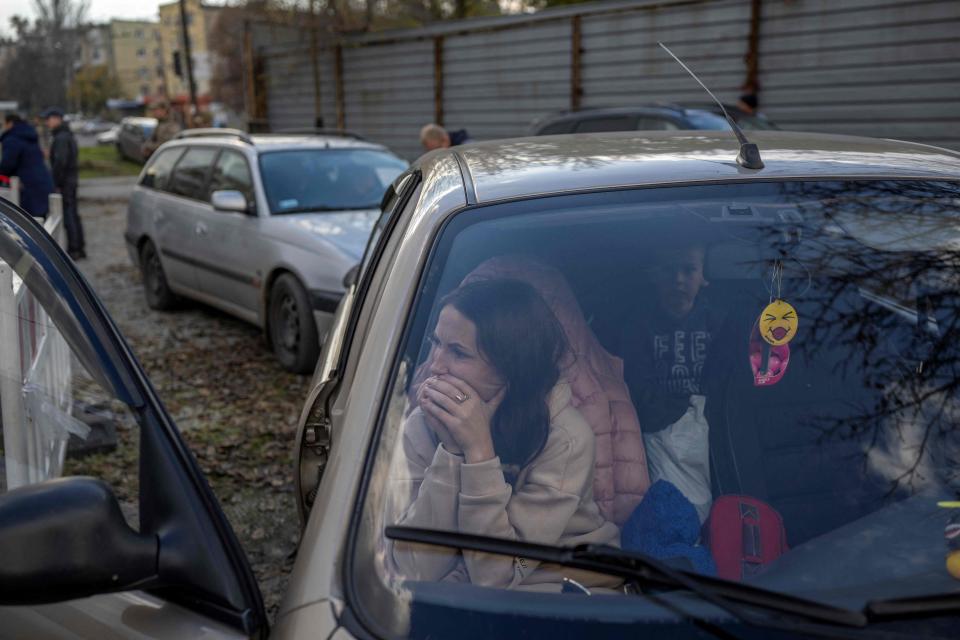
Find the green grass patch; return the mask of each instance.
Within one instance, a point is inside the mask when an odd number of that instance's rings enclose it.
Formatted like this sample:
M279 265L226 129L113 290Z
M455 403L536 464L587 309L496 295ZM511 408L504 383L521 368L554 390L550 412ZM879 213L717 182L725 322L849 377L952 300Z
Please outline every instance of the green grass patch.
M78 150L79 156L78 160L79 178L95 178L138 175L143 165L121 158L113 145L100 145L95 147L83 147Z

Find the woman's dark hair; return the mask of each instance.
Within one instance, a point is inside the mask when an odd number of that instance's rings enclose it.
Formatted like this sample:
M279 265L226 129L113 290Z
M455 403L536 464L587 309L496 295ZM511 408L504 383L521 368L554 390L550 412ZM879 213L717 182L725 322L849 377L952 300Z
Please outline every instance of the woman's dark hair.
M450 305L475 324L478 348L482 356L489 361L506 384L506 393L492 419L491 432L495 451L504 466L509 481L515 481L515 474L541 452L549 435L550 419L547 397L559 379L561 359L566 349L564 333L554 314L534 288L525 282L507 279L478 280L461 286L441 299L441 309Z

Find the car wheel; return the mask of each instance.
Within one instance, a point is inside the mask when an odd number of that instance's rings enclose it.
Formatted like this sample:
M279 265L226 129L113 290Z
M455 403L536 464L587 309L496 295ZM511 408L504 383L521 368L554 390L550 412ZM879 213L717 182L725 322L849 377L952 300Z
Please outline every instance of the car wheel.
M269 303L269 325L270 339L275 355L283 367L290 372L302 374L312 373L319 355L319 342L311 305L307 293L297 279L292 274L282 274L275 282L270 292Z
M153 310L169 310L175 308L179 302L179 297L170 290L157 249L151 241L147 241L142 248L140 254L140 264L144 288L148 304Z

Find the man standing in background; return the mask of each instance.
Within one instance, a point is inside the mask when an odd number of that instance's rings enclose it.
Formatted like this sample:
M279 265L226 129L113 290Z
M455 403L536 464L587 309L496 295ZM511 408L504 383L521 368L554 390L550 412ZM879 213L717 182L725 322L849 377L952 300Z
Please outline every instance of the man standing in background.
M473 142L466 130L462 129L449 132L438 124L431 123L424 126L420 132L420 141L426 151L431 151L440 148L447 148Z
M175 138L182 128L171 111L169 103L164 100L161 100L154 104L152 110L152 116L157 119L158 123L154 129L151 137L144 142L142 146L142 151L144 160L148 159L158 147L169 140Z
M0 147L2 147L2 158L0 158L0 174L8 177L17 176L21 182L20 206L32 215L43 218L49 212L49 194L54 190L50 175L44 162L44 158L38 142L38 134L31 125L16 114L7 114L4 119L3 131L0 135Z
M63 112L56 108L50 108L42 114L52 138L49 157L55 188L62 196L64 223L67 234L67 252L74 261L86 258L84 236L77 205L78 171L78 149L76 141L68 125L63 121Z

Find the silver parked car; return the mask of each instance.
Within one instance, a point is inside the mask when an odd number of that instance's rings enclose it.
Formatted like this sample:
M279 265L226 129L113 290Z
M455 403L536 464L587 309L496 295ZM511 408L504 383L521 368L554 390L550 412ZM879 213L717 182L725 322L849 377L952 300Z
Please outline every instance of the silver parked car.
M132 261L141 268L148 303L155 309L174 309L180 295L207 303L263 328L280 363L291 372L306 373L313 370L322 340L341 296L345 272L358 263L386 188L407 164L384 147L344 135L263 135L250 137L237 131L211 129L187 131L158 149L142 173L129 203L126 236Z
M119 156L140 164L144 162L144 155L142 149L144 142L150 138L158 124L157 118L148 117L126 117L121 120L120 126L113 141Z
M304 527L283 604L271 631L244 554L189 450L85 279L26 213L0 201L0 281L29 291L21 314L0 315L3 341L21 336L23 348L4 342L3 431L7 489L0 499L0 633L14 637L93 638L414 638L591 637L611 638L790 637L953 637L958 629L960 412L960 154L923 145L835 136L757 132L761 169L742 167L734 137L718 131L539 138L484 143L428 153L391 185L359 269L352 274L302 413L297 440L297 499ZM139 443L139 495L116 497L102 479L58 476L56 441L65 432L84 434L69 402L71 395L110 405ZM24 384L18 358L33 351L39 332L55 341L60 365Z

